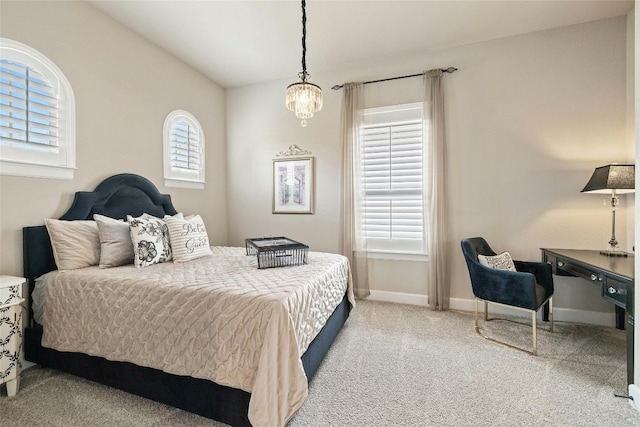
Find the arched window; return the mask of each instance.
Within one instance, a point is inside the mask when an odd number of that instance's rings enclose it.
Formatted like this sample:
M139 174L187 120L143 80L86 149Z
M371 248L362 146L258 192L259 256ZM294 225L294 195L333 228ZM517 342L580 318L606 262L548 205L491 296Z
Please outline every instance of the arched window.
M5 175L27 176L66 179L72 179L76 167L75 132L75 99L70 83L59 68L45 56L31 47L10 39L0 38L0 174Z
M165 185L171 187L177 187L203 189L205 182L205 159L204 154L205 141L203 132L199 122L192 114L183 110L175 110L166 117L164 124L164 169Z

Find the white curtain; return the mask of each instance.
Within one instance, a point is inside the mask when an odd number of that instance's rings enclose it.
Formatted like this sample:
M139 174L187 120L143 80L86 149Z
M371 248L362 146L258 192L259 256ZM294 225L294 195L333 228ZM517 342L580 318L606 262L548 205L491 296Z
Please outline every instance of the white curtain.
M358 240L359 236L357 232L360 223L358 180L359 148L360 129L362 117L364 91L362 83L346 83L343 88L341 123L341 141L343 153L343 188L342 198L343 202L342 235L342 252L349 260L351 266L355 295L359 298L367 297L370 293L369 289L367 259L364 242Z
M427 138L427 151L426 160L430 174L428 180L426 201L428 218L427 223L428 254L429 258L428 267L428 300L429 308L436 310L447 310L449 306L449 298L450 292L447 259L447 251L449 236L448 228L447 189L447 168L444 105L444 96L442 84L442 71L437 69L424 72L423 77L424 86L425 118L428 127Z

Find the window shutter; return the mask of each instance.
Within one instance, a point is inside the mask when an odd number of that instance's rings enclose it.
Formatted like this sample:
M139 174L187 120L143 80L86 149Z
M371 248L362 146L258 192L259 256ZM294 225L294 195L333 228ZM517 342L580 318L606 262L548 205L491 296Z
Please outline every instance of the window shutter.
M0 134L4 144L15 145L25 145L34 149L45 149L49 151L56 151L60 144L61 123L60 98L55 92L52 85L38 71L17 62L3 59L0 62L0 125Z
M394 250L423 251L425 238L424 225L424 204L423 197L424 163L422 104L365 110L364 123L361 132L360 169L362 202L360 207L362 231L369 248L381 248L376 244L370 242L389 241L394 243L381 247Z
M190 170L199 171L201 167L200 137L197 128L184 121L180 121L175 123L171 130L171 167L186 170Z
M165 185L171 187L203 189L205 182L205 137L199 121L190 113L184 110L173 110L165 119L163 130L164 137L163 150L163 158Z
M47 57L33 48L14 40L0 37L0 175L22 176L61 179L72 179L76 168L75 106L75 99L71 85L61 70Z

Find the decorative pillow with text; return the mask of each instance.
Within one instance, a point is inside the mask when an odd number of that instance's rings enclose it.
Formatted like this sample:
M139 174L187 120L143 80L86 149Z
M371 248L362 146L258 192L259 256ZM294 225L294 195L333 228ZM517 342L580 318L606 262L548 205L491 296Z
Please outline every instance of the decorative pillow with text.
M165 220L167 224L171 241L174 262L184 262L205 256L212 255L206 229L202 219L198 214L184 219L178 219L174 217L165 216Z

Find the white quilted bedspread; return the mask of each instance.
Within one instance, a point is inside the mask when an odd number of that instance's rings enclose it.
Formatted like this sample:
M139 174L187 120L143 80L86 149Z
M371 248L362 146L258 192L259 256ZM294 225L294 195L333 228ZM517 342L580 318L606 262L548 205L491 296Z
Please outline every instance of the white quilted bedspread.
M248 416L254 426L283 426L301 406L307 395L307 382L300 358L348 290L349 300L354 304L348 261L341 255L309 252L307 265L258 270L255 256L246 256L244 248L212 247L214 255L183 263L165 263L137 269L132 266L103 269L92 267L69 271L47 273L39 285L42 301L34 301L34 306L42 306L41 319L44 329L42 345L62 351L73 351L154 368L170 373L207 379L252 393Z

